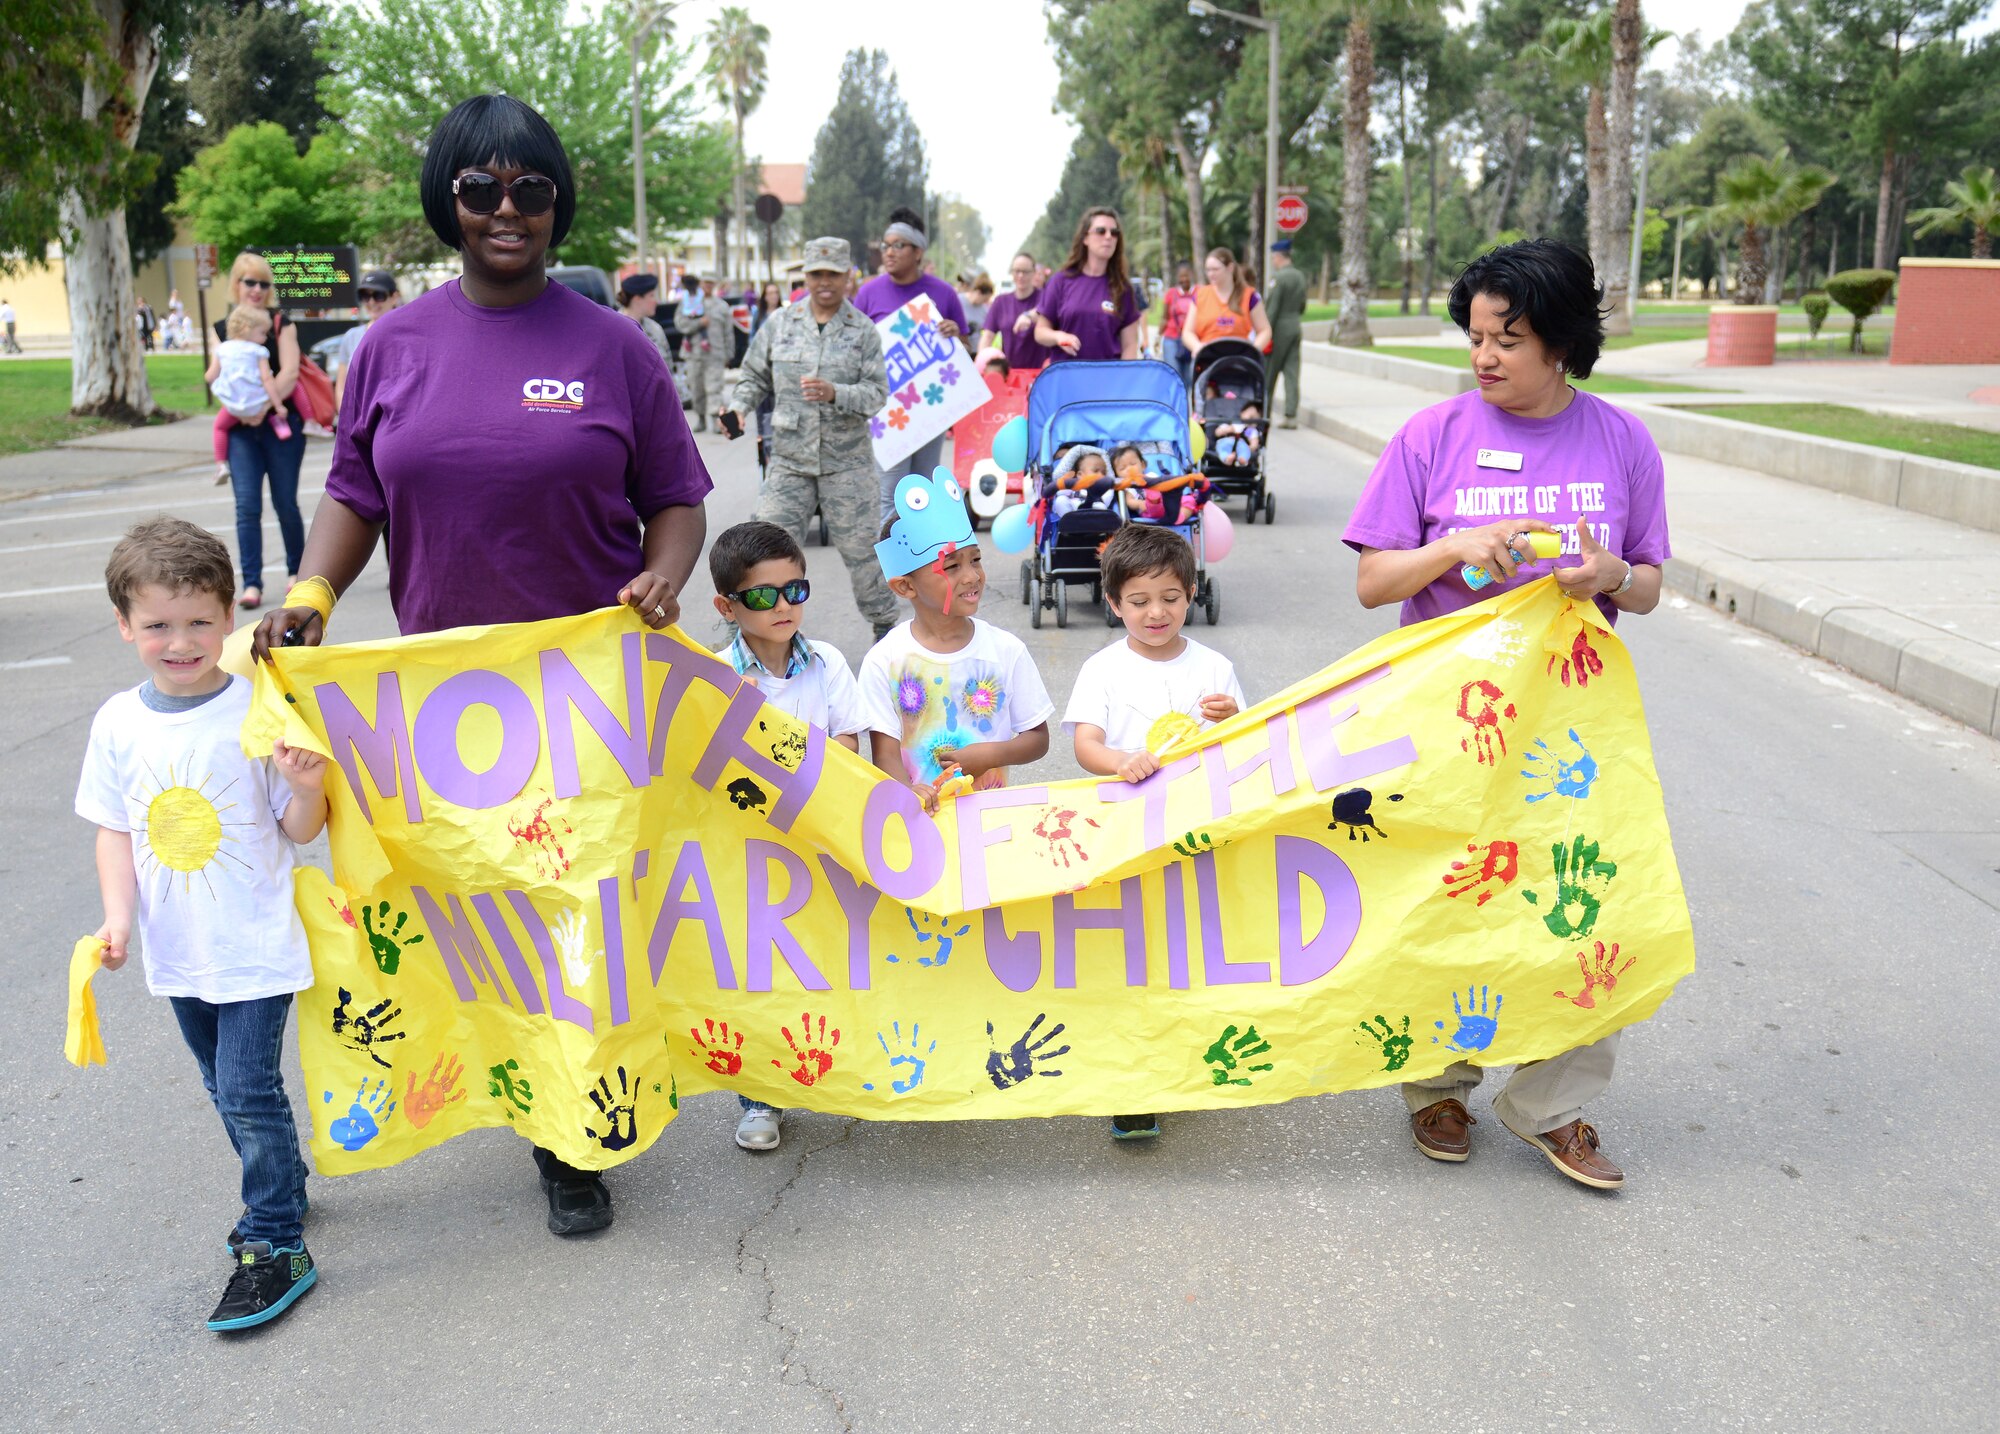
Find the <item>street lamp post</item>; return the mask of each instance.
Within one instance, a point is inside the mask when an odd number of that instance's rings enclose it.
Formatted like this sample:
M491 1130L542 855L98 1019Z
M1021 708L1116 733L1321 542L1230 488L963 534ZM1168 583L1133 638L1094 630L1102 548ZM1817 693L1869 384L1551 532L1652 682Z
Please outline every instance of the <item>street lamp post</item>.
M1280 50L1279 23L1274 19L1266 19L1220 8L1208 0L1188 0L1187 11L1193 16L1225 19L1265 32L1268 37L1266 172L1263 241L1266 246L1277 238L1276 215L1278 196L1280 115L1279 96ZM1263 255L1252 255L1250 260L1260 274L1267 274L1268 262Z

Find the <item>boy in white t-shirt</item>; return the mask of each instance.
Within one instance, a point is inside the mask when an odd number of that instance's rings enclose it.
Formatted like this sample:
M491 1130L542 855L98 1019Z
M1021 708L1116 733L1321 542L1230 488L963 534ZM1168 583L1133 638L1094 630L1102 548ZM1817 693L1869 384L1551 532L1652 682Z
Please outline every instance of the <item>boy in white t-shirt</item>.
M1078 763L1089 773L1140 782L1160 769L1155 753L1239 712L1246 700L1228 658L1182 635L1197 570L1189 544L1170 528L1133 524L1120 528L1100 555L1104 598L1125 627L1126 636L1088 659L1080 670L1062 722L1071 735ZM1148 1139L1160 1134L1156 1114L1114 1116L1112 1136L1121 1140Z
M866 655L860 673L861 695L870 726L874 765L910 785L933 811L946 775L962 775L982 790L1004 785L1007 767L1038 760L1047 753L1053 704L1025 645L1012 634L975 617L986 584L980 554L960 493L948 469L940 467L930 476L911 474L899 479L895 495L897 514L885 523L875 551L893 593L912 602L914 617L890 630Z
M207 1328L238 1331L279 1317L316 1282L316 1270L302 1238L306 1171L279 1064L292 996L314 981L305 931L293 905L293 844L311 841L325 825L324 758L278 743L270 759L246 758L238 737L250 704L251 684L216 665L233 622L234 575L228 552L212 533L164 515L136 525L114 549L105 575L120 634L135 645L150 678L106 701L94 718L74 809L97 826L96 863L105 913L102 964L113 971L124 965L136 916L150 992L167 997L241 1163L243 1212L227 1238L235 1269Z
M869 725L845 657L831 644L802 635L802 612L810 594L802 548L786 529L770 522L752 521L732 526L717 537L708 555L717 612L737 627L737 638L715 652L760 691L767 704L822 730L850 751L859 751L859 736ZM750 1151L771 1150L780 1144L782 1111L747 1096L739 1096L742 1112L734 1135L737 1146ZM773 759L785 762L786 736L774 737ZM802 758L804 746L793 749Z

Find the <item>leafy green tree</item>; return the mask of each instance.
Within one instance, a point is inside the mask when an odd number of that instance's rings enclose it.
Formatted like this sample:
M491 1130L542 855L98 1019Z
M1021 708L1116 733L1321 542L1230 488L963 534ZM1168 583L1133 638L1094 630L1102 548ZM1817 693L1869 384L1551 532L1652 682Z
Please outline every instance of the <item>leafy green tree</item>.
M1850 337L1850 352L1863 352L1863 326L1866 319L1874 313L1893 291L1898 278L1895 272L1879 269L1862 268L1839 272L1829 276L1825 287L1828 296L1854 316Z
M766 48L771 39L769 28L753 21L747 10L739 6L726 6L711 22L704 38L709 52L705 67L718 98L730 111L733 123L734 151L731 215L737 238L747 256L747 241L743 239L750 219L745 201L746 156L744 146L745 118L760 105L769 78ZM725 273L730 272L729 251L726 245L719 253L719 265Z
M1119 151L1105 139L1084 129L1075 136L1054 192L1042 215L1021 246L1051 268L1060 266L1067 256L1077 226L1086 209L1104 204L1123 211L1124 188L1119 172Z
M1992 256L1992 231L2000 226L2000 185L1996 185L1996 170L1990 166L1966 166L1959 180L1946 183L1947 204L1916 210L1909 218L1919 236L1941 233L1957 233L1969 225L1972 229L1971 258L1989 260Z
M633 221L629 26L624 12L613 7L572 21L566 0L377 0L371 11L344 10L339 32L330 36L335 64L322 95L351 151L361 200L356 239L390 262L434 262L441 253L421 214L417 185L425 141L451 106L474 94L505 91L540 110L561 137L577 181L577 218L560 254L565 262L613 266L628 254ZM687 53L663 43L641 50L639 63L648 229L669 230L705 223L716 213L730 185L731 143L722 126L701 119Z
M937 272L949 279L961 273L977 273L980 269L991 231L977 208L953 192L935 196L929 227L932 238L931 253L935 260Z
M193 120L188 84L163 69L148 91L136 154L153 162L150 176L144 187L130 198L125 211L128 242L134 266L142 266L168 249L174 242L175 227L170 207L175 199L179 173L191 162L202 144L202 128Z
M858 262L879 238L889 210L903 205L924 213L928 169L922 138L901 97L894 73L883 51L854 49L846 53L834 106L818 132L809 170L800 224L809 236L836 236L848 239Z
M330 134L316 138L302 157L294 150L290 134L274 121L239 126L199 154L181 173L175 212L190 219L197 242L216 244L223 255L250 248L351 243L357 224L355 195L348 178L349 157Z
M1740 261L1735 302L1746 305L1764 302L1768 261L1766 242L1769 232L1812 208L1834 179L1831 173L1817 166L1797 164L1782 148L1775 156L1745 155L1718 178L1715 202L1696 213L1705 227L1740 230Z
M320 48L327 38L320 13L294 0L211 0L204 6L187 45L187 88L193 109L199 113L211 142L241 125L270 121L283 127L302 155L327 118L319 96L329 65Z

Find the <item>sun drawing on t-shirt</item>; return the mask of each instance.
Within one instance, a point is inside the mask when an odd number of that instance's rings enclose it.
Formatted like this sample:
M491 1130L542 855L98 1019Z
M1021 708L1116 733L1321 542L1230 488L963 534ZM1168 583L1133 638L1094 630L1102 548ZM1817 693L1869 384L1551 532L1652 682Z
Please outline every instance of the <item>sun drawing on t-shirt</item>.
M235 802L222 802L235 778L211 792L212 775L194 781L191 762L187 770L177 775L170 765L164 781L149 772L154 792L148 797L144 824L138 834L143 837L142 871L160 868L182 875L184 891L191 889L193 875L202 875L212 897L215 891L205 869L218 860L228 859L249 870L249 862L224 848L239 840L230 829L255 826L251 820L229 820L225 814L237 808Z

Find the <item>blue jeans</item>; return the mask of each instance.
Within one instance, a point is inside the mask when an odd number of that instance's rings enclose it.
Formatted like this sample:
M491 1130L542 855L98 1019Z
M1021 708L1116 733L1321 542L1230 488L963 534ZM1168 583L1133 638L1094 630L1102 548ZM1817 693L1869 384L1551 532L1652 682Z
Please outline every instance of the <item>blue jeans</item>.
M771 1111L777 1111L781 1109L746 1096L739 1095L739 1102L743 1110L748 1111L756 1110Z
M1180 376L1184 386L1189 382L1191 374L1191 360L1186 346L1177 338L1164 338L1161 342L1163 361L1172 365Z
M193 997L169 997L186 1043L195 1055L207 1091L242 1164L241 1195L245 1210L236 1227L245 1240L267 1240L275 1247L301 1244L307 1168L300 1150L293 1112L285 1093L280 1065L284 1032L292 1002L290 994L218 1005Z
M879 470L882 517L884 522L896 516L894 497L896 487L901 477L910 474L919 474L928 478L943 457L945 443L950 434L948 430L921 446L891 468Z
M286 573L296 575L303 552L304 529L296 496L306 442L302 418L288 411L293 437L280 440L267 422L253 426L238 425L229 431L228 457L235 503L239 562L245 586L262 586L262 490L268 473L272 504L280 527L286 558Z

